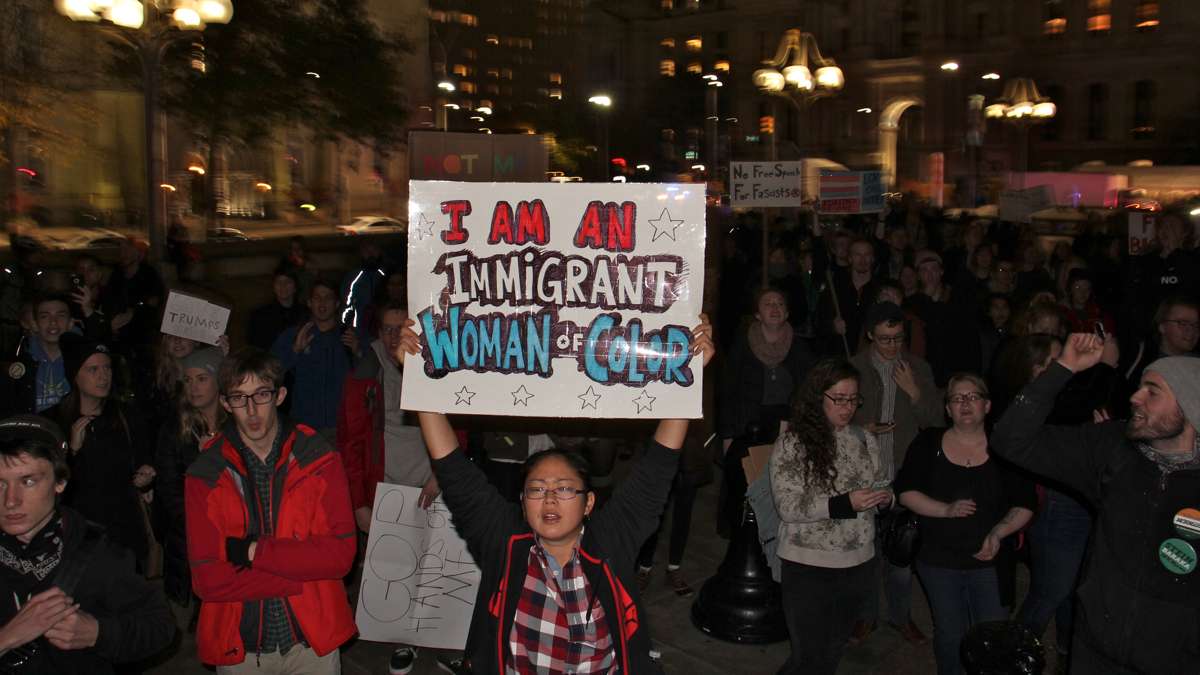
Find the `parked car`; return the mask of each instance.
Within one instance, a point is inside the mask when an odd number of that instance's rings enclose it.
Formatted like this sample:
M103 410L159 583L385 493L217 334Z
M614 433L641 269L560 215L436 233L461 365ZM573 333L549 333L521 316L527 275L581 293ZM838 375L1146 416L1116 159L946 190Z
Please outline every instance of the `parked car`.
M407 224L395 219L384 216L358 216L349 225L338 225L337 229L344 235L377 234L390 234L403 233L407 231Z
M248 235L239 229L228 227L218 227L207 230L206 235L206 241L216 243L248 241L257 238Z

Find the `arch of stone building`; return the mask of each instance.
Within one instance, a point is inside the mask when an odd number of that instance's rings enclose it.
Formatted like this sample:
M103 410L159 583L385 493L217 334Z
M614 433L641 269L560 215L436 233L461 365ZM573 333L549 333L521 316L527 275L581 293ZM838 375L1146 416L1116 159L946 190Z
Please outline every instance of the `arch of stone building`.
M886 103L880 116L879 129L879 156L885 184L891 187L895 186L896 176L897 146L899 123L901 117L905 111L914 106L923 106L924 102L919 97L911 96L899 96Z

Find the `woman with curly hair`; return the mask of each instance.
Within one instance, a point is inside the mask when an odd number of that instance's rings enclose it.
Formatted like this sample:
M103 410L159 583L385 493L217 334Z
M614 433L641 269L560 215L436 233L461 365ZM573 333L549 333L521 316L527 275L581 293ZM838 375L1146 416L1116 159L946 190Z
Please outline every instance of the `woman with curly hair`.
M808 373L800 389L789 430L778 438L770 462L772 493L781 521L778 537L778 553L782 561L782 600L793 653L779 673L834 674L853 625L872 583L876 508L889 506L894 498L888 483L888 468L881 457L876 438L850 422L863 400L859 393L859 372L845 360L827 359L818 362Z

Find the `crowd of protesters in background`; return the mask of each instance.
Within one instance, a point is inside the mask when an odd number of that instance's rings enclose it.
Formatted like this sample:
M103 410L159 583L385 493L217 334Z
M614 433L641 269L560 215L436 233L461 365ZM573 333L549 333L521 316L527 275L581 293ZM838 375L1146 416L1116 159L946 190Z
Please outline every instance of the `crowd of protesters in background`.
M1041 236L1027 225L948 217L904 201L884 215L774 223L764 252L761 226L736 215L712 248L716 407L704 410L711 447L674 428L645 454L662 484L631 532L600 545L620 552L621 591L646 592L662 510L672 509L667 583L681 597L693 593L680 568L690 528L714 528L727 538L744 522L747 486L741 463L752 446L773 445L769 474L777 515L784 609L792 652L780 673L834 673L843 652L885 628L935 654L939 673L960 673L959 641L977 622L1012 618L1041 636L1054 621L1060 668L1078 656L1071 672L1149 672L1196 657L1196 584L1160 559L1154 548L1172 536L1175 510L1200 507L1197 448L1200 263L1194 225L1186 214L1162 213L1151 251L1130 257L1118 232L1095 228L1070 238ZM109 540L132 553L139 576L164 578L166 596L190 617L202 660L232 674L270 665L280 672L336 672L337 650L356 630L342 581L370 524L374 487L379 480L417 487L425 507L446 490L451 509L488 523L506 500L530 504L529 457L581 481L580 518L612 498L612 466L637 442L605 436L581 421L558 429L478 428L454 434L442 418L419 421L399 407L408 313L403 254L367 241L349 270L320 269L296 237L237 326L244 328L212 347L158 332L167 289L139 240L125 241L107 269L94 255L79 255L59 288L40 281L34 261L21 259L19 294L6 298L0 417L39 414L61 429L62 449L48 432L9 445L3 457L53 465L66 524L82 517L106 527ZM922 535L915 561L886 559L881 540L888 514L911 509ZM690 522L698 484L715 463L723 472L717 522ZM1146 603L1119 624L1156 626L1150 648L1124 638L1112 624L1120 596ZM568 552L537 546L528 558L546 571L580 563ZM910 609L922 589L933 614L932 637L916 626ZM586 658L589 668L623 655L608 634ZM448 475L495 487L484 496L450 491ZM417 650L400 645L392 656L391 672L409 672ZM571 532L570 543L614 536L598 524ZM532 644L515 643L506 669L530 661ZM1154 504L1144 503L1145 473L1162 477ZM556 507L572 504L566 492L537 485ZM467 535L492 548L499 533L470 530ZM495 650L472 644L465 657L496 659ZM460 465L458 446L475 459L482 474ZM540 526L510 517L503 533ZM469 673L468 661L446 658L445 669ZM1022 564L1030 570L1026 593L1015 582ZM1170 621L1190 615L1190 637ZM281 500L272 489L295 480Z

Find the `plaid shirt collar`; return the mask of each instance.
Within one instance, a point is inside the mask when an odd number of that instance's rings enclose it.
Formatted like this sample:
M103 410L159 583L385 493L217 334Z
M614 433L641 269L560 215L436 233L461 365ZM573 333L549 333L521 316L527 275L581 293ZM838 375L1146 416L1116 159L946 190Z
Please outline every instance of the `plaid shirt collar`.
M525 580L519 597L509 638L511 657L505 668L506 675L569 673L616 673L616 654L603 607L592 593L577 547L568 563L558 570L540 542L536 541L530 550Z

